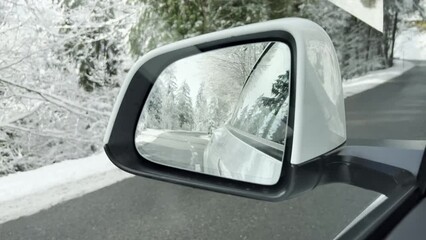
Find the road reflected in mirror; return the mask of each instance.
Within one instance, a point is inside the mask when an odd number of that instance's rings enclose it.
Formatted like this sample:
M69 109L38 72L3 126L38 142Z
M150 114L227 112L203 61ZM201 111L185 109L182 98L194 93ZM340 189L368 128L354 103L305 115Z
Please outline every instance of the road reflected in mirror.
M287 124L289 115L291 63L291 52L286 44L278 42L261 42L230 47L194 55L175 62L167 67L160 75L156 81L143 108L135 135L135 142L138 152L149 161L168 166L241 181L265 185L274 185L281 176L285 145L291 131Z

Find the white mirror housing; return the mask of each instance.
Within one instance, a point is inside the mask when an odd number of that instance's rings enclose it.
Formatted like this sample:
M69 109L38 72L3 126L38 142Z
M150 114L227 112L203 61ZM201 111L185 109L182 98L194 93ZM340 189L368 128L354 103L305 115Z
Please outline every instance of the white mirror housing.
M130 70L123 84L115 104L105 136L105 150L112 162L124 170L138 175L200 188L259 199L274 200L286 198L293 194L314 188L318 183L320 176L320 161L311 161L331 152L344 144L346 140L346 128L344 102L341 79L338 61L334 47L327 33L318 25L308 20L297 18L288 18L253 24L203 35L167 45L154 50L141 57ZM134 143L135 131L139 117L148 95L157 77L167 66L180 59L199 53L231 46L265 41L285 42L290 48L292 57L291 93L289 116L289 142L286 146L281 175L278 182L272 186L265 186L196 173L152 163L138 154ZM304 181L297 181L298 177L303 175Z

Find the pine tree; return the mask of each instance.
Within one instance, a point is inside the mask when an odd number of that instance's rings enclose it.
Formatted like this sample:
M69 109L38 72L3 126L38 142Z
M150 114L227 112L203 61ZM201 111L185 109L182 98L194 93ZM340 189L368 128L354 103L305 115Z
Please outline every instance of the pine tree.
M272 85L272 87L271 92L273 96L271 97L261 97L260 100L261 104L269 109L274 112L274 115L276 115L279 109L279 108L287 98L289 94L289 71L286 71L286 73L278 76L278 77Z
M288 111L289 95L289 74L288 72L285 74L280 76L273 85L271 92L273 96L271 97L263 97L259 98L259 103L264 107L267 112L262 125L259 130L259 136L272 141L279 143L284 143L285 137L285 132L284 131L287 124Z
M218 96L213 96L210 100L208 104L208 114L209 118L208 123L208 132L211 133L220 126L221 121L220 116L220 108L219 101L217 97Z
M246 117L247 119L245 124L243 124L243 130L244 130L249 133L260 137L262 136L262 131L261 127L264 125L264 121L270 111L267 110L267 108L263 107L259 100L255 105L254 104L248 112L248 113Z
M248 106L244 106L243 108L238 110L239 111L233 114L235 114L233 118L233 122L231 123L234 127L238 129L242 129L242 125L243 126L246 119L247 119L248 109L249 111Z
M305 0L266 0L266 3L268 7L268 15L269 19L275 19L279 18L290 17L299 16L301 7L308 2ZM309 1L310 2L313 0Z
M152 49L158 46L178 40L206 33L254 22L267 20L268 6L264 0L228 0L230 1L214 0L205 1L199 0L186 0L182 1L166 0L134 0L135 7L140 7L139 19L133 27L129 36L129 40L131 51L134 56L139 56Z
M161 113L162 113L162 129L176 129L178 126L178 114L176 104L176 99L177 89L176 78L174 74L174 69L170 66L164 70L157 81L161 82L164 88L163 95L163 101Z
M377 0L361 0L361 2L363 5L364 6L368 8L372 8L376 6Z
M194 122L193 118L194 116L191 97L190 96L190 88L186 81L185 81L179 89L176 98L176 106L178 114L177 113L178 119L178 127L181 129L188 130L192 130Z
M163 125L162 124L162 120L163 98L162 100L163 94L163 84L160 81L156 82L149 96L148 102L146 105L146 111L147 117L146 121L147 127L152 128L158 128Z
M117 75L122 60L120 57L119 41L121 41L121 37L116 25L107 23L116 19L113 6L114 4L111 0L92 3L85 0L66 0L64 1L58 1L63 10L65 16L65 20L60 30L60 34L67 36L74 36L64 43L63 48L58 52L59 58L63 60L63 53L67 54L69 59L74 62L79 73L79 85L85 90L90 92L97 88L105 86L116 86L118 83L113 77ZM85 21L85 26L81 23L80 14L82 8L91 9L87 15Z
M195 129L199 131L207 131L208 129L208 114L207 116L208 111L208 107L207 100L205 94L205 84L206 83L202 82L197 95L196 97L195 110L195 114L194 118L195 124Z

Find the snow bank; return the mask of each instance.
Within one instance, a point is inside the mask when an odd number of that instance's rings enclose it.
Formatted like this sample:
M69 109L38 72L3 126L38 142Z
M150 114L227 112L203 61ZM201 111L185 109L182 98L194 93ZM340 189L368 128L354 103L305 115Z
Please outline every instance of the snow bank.
M155 141L158 137L161 134L167 131L163 130L153 129L146 129L142 131L140 131L138 136L137 136L135 141L138 142L145 142L143 143L151 142Z
M211 137L211 135L206 135L208 134L200 136L201 139L205 140L210 141Z
M396 60L393 67L387 69L374 71L368 73L364 76L344 81L343 84L343 90L345 98L359 93L375 87L386 82L387 81L398 76L412 68L415 64L405 61Z
M418 28L414 27L406 30L400 33L397 37L395 41L395 58L413 60L426 60L426 31L420 31Z
M12 174L0 178L0 223L15 219L23 216L30 215L64 201L75 198L130 177L131 175L119 169L111 163L104 152L89 157L75 160L69 160L39 168L34 170Z

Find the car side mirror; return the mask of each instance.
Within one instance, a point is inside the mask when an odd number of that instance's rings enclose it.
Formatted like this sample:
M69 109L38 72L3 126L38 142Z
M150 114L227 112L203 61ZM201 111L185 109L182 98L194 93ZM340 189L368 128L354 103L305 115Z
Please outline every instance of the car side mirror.
M314 188L320 180L321 165L314 159L319 159L345 143L346 135L344 101L338 60L331 40L322 28L308 19L290 18L254 24L208 34L184 40L155 49L139 59L129 72L118 97L105 136L105 150L112 162L125 171L142 176L214 191L270 201L286 199L298 193Z

